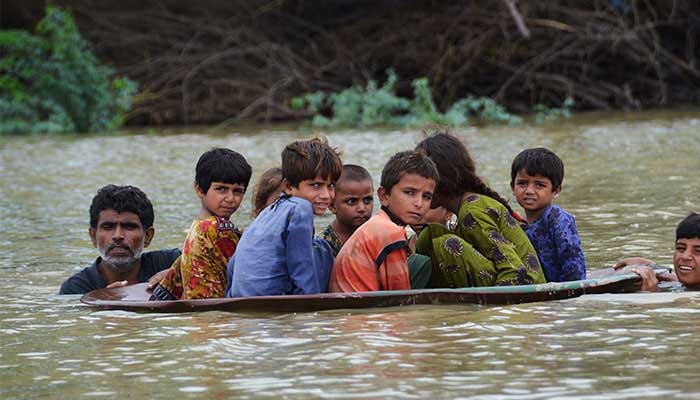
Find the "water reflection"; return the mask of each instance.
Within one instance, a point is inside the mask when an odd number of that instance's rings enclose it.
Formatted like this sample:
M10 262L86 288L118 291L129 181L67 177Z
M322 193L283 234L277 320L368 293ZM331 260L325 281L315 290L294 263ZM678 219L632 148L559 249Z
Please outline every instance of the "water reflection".
M200 153L215 145L238 149L249 159L257 174L277 163L284 144L305 134L291 129L255 132L219 132L201 135L186 131L165 135L140 134L109 136L0 138L0 219L5 227L0 255L0 398L104 398L127 396L137 398L276 397L544 399L569 397L621 399L640 398L699 398L695 349L700 343L694 328L700 324L700 298L693 293L588 296L572 300L501 307L461 306L431 306L293 314L250 313L148 314L92 310L77 303L77 296L54 296L61 281L97 256L87 237L88 205L97 187L110 183L142 186L155 203L157 233L152 248L177 247L199 206L191 188L193 166ZM560 204L575 214L590 267L610 264L622 255L634 253L670 264L675 222L700 204L697 151L699 118L691 114L584 116L555 127L467 129L459 132L467 139L481 174L502 194L508 194L510 159L524 147L550 146L565 160L567 172ZM329 132L330 142L344 150L344 161L366 165L377 182L383 164L393 152L412 147L421 135L416 131ZM242 226L249 224L250 200L246 198L243 209L233 217ZM328 217L316 221L318 230L330 221Z

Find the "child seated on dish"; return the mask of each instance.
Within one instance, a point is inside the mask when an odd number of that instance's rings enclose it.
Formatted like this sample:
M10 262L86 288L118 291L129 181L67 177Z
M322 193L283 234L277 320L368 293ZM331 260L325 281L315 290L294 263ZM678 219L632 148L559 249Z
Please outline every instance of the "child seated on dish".
M194 189L201 202L200 216L191 224L185 239L181 256L177 258L161 282L154 289L150 300L182 300L225 297L227 284L226 275L226 267L235 250L241 234L230 220L231 215L238 209L248 186L252 171L250 166L242 155L232 150L223 148L215 148L202 154L197 163Z
M314 237L314 215L322 215L329 206L334 194L334 186L343 168L338 152L329 146L325 139L316 138L311 140L292 142L282 152L283 193L270 205L263 210L245 231L238 245L236 253L229 263L227 273L229 284L226 296L233 297L322 293L326 291L333 258L331 248L325 240Z
M330 211L335 215L335 219L323 230L319 236L327 241L332 249L335 258L343 245L354 232L372 216L374 200L374 192L372 178L366 169L358 165L346 164L343 168L342 173L335 186L335 196L329 207Z
M279 196L282 191L282 169L279 167L273 167L264 172L262 176L259 179L253 190L252 202L253 207L251 215L253 219L260 214L264 208L273 203Z
M405 151L396 154L386 164L382 172L380 185L377 191L382 208L371 218L357 229L343 246L334 262L329 288L330 292L358 292L384 290L405 290L419 287L411 282L411 275L426 283L430 280L424 276L430 274L430 263L419 264L425 269L415 272L409 271L408 255L414 251L409 248L409 243L405 229L406 225L419 223L429 208L435 187L439 177L434 164L422 151Z
M456 137L446 132L438 132L422 140L416 148L421 149L434 161L441 178L432 201L432 208L443 207L457 216L457 225L451 230L439 224L431 224L423 228L416 245L417 252L429 256L432 261L432 272L431 287L471 287L546 283L536 252L515 218L509 204L476 174L474 162L471 158L465 145Z
M524 229L536 251L548 282L560 282L586 279L586 270L585 261L574 217L553 202L561 193L564 174L564 166L562 161L556 154L545 148L533 148L524 150L515 157L511 169L511 188L518 203L525 211L527 223Z

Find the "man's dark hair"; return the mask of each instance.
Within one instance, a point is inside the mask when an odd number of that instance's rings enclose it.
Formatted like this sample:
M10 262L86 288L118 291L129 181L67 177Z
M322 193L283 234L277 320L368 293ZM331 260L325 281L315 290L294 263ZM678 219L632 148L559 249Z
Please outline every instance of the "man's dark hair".
M214 148L201 155L196 165L196 172L195 181L203 193L206 194L210 187L212 182L220 182L230 184L240 184L247 188L252 174L252 168L241 154L232 150L224 148Z
M400 152L391 157L384 167L381 176L380 184L388 194L395 184L396 185L405 174L416 174L428 179L434 180L437 186L439 182L440 178L436 165L427 155L423 150L411 150Z
M687 239L700 238L700 214L693 212L683 219L678 225L676 229L676 240L683 238L683 239Z
M152 227L154 219L154 213L152 204L144 192L133 186L125 186L107 185L98 190L92 201L90 208L90 225L93 229L97 228L100 211L112 209L118 213L131 212L137 215L144 229Z
M530 148L519 153L513 161L511 168L511 187L513 187L517 173L524 170L530 176L539 175L546 177L551 181L553 191L559 189L562 183L564 176L564 166L562 160L553 152L545 148Z
M336 185L336 190L342 190L341 186L343 181L358 182L368 181L372 182L372 178L369 172L363 167L358 165L350 164L343 165L342 173Z
M342 173L342 163L340 159L340 153L334 148L330 147L325 137L319 137L310 140L298 141L293 142L287 145L281 154L282 162L282 176L292 187L298 187L301 182L305 180L315 179L317 176L335 183Z

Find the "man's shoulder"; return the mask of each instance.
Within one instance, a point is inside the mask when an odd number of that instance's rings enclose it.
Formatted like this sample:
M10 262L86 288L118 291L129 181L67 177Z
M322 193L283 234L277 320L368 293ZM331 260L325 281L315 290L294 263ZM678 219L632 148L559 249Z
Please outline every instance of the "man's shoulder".
M144 270L155 273L170 267L177 257L181 256L181 250L177 248L172 248L170 249L165 249L146 252L142 255L141 262L141 268Z
M98 257L91 265L80 270L64 281L60 287L59 294L83 294L96 289L103 288L105 284L97 268Z

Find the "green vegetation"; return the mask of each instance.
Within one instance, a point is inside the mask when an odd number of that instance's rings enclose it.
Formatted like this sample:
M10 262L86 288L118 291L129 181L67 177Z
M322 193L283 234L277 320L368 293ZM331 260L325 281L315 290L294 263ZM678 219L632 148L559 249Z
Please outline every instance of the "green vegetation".
M312 124L319 127L363 127L375 125L388 125L411 126L430 124L437 124L453 126L462 126L476 122L484 124L517 124L522 121L520 117L510 114L500 105L490 98L469 96L457 101L444 113L439 112L433 100L432 93L427 77L412 81L413 99L399 98L395 93L395 86L398 78L394 71L387 70L388 79L383 86L379 86L376 81L370 80L365 88L354 86L337 93L326 94L322 92L316 92L292 99L291 106L296 109L306 108L313 115ZM573 100L567 97L561 108L548 108L540 103L533 108L536 124L570 117ZM328 117L323 114L329 112L332 116Z
M131 99L136 90L136 83L126 78L111 79L114 70L100 64L79 32L70 14L54 6L47 6L46 15L37 26L35 35L22 31L0 31L0 134L36 133L91 132L111 130L122 126L124 113L131 107Z

